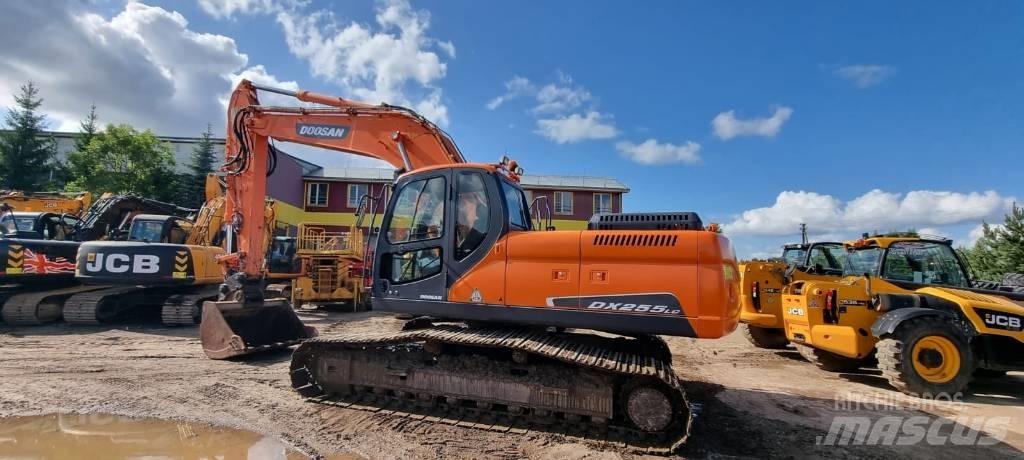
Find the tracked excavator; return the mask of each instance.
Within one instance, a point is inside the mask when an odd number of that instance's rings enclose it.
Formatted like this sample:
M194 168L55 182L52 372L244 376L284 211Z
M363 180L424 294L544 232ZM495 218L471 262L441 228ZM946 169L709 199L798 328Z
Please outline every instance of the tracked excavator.
M105 285L104 289L74 295L64 303L64 318L66 322L78 324L100 324L131 311L151 307L160 308L162 323L172 326L196 324L200 318L200 307L204 301L216 299L223 276L215 258L223 254L221 227L223 221L225 200L222 185L213 173L205 179L206 202L191 220L171 215L141 214L133 217L126 241L96 241L83 243L78 251L76 279L87 285ZM274 228L273 202L267 204L264 210L268 228Z
M212 358L229 358L295 339L304 340L292 355L291 382L300 395L323 403L362 397L428 406L469 408L480 413L507 416L521 422L567 423L576 428L625 433L633 446L665 453L679 447L688 436L692 412L664 341L653 334L703 338L719 338L735 330L739 313L739 277L731 243L712 225L706 228L695 213L607 214L594 217L585 231L534 231L519 180L522 170L513 160L494 164L467 163L453 141L430 121L408 109L390 105L371 105L319 94L262 87L243 80L231 96L226 165L229 254L221 259L226 268L225 301L204 304L201 338L205 353ZM262 217L252 197L264 196L266 165L274 162L271 138L382 159L401 169L373 253L372 308L433 318L413 320L406 331L310 337L290 310L288 317L259 297L263 274ZM271 91L325 107L268 107L259 105L257 90Z
M19 191L0 191L0 205L5 204L10 205L15 211L28 212L48 212L60 215L65 214L76 216L80 215L88 209L92 202L92 194L88 192L83 192L72 195L58 192L43 192L27 193Z
M88 286L79 284L74 280L76 255L81 242L99 239L122 239L126 237L128 224L135 215L145 212L160 212L169 214L186 215L194 210L136 196L103 194L79 219L68 214L0 212L0 253L6 258L0 274L0 317L10 325L37 325L59 320L66 300L71 296L101 289L103 286Z

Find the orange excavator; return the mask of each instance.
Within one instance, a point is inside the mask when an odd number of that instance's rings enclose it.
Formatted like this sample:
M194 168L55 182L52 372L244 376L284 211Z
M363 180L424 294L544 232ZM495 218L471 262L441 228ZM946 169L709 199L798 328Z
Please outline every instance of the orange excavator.
M706 228L695 213L598 214L584 231L534 230L526 198L518 183L523 170L512 160L494 164L467 163L453 141L431 122L409 109L385 104L371 105L303 91L294 92L262 87L243 80L230 99L226 165L228 254L222 258L226 274L221 301L204 304L201 334L205 352L212 358L225 358L303 340L292 356L291 381L300 395L320 402L355 399L481 414L507 416L521 422L569 424L578 429L620 434L645 451L671 452L685 441L690 429L691 406L673 369L667 344L655 334L712 339L727 335L736 328L739 314L739 277L732 246L713 223ZM401 331L315 337L291 312L260 298L260 282L264 275L263 199L268 168L274 167L274 139L390 161L399 171L372 254L372 308L418 316ZM324 107L266 107L258 104L257 90L275 92Z

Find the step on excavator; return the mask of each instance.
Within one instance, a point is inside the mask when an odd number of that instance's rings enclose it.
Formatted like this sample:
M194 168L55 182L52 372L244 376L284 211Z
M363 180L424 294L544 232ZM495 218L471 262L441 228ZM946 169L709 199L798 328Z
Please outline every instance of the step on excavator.
M467 163L451 139L427 119L406 108L389 105L370 105L318 94L261 87L243 80L231 96L226 166L229 254L221 259L228 269L224 292L229 300L204 304L201 338L205 353L212 358L232 357L291 339L304 340L294 352L290 371L293 386L300 395L322 403L372 397L379 404L419 404L436 408L465 409L526 423L571 424L574 428L622 434L637 448L663 453L673 452L687 437L693 412L674 369L667 344L654 334L712 339L732 333L739 320L739 277L732 246L713 224L706 228L694 212L596 215L585 231L534 230L519 179L523 171L513 160L494 164ZM420 316L403 331L309 337L288 318L259 298L263 258L261 216L251 198L264 196L266 165L273 162L272 139L382 159L400 169L372 258L372 303L375 310ZM267 107L259 105L257 90L275 92L324 107Z
M877 358L879 368L892 387L906 394L924 397L951 397L964 390L976 374L1003 375L1008 371L1024 371L1024 293L1013 287L972 280L966 265L952 247L952 241L944 238L866 235L861 239L844 243L847 252L843 277L826 280L796 281L783 296L783 315L787 337L804 357L822 369L834 372L850 372Z
M81 242L102 239L116 240L126 238L128 225L135 215L146 212L186 215L194 210L136 196L104 194L79 218L67 213L35 212L29 213L11 212L8 204L0 213L0 253L6 259L0 274L0 304L4 322L14 325L38 325L60 320L64 304L72 296L102 289L103 286L80 285L74 278L77 252Z
M741 328L748 341L758 348L771 349L780 349L788 346L789 342L785 334L782 312L782 295L790 284L796 281L825 279L842 276L845 251L841 242L814 242L812 243L792 243L784 246L781 261L753 261L740 264L739 269L741 276Z

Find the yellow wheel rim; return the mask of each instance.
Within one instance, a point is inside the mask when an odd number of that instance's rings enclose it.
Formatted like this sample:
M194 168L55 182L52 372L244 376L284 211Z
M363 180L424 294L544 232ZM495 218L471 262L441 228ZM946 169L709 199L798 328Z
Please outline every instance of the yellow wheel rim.
M940 336L927 336L922 338L914 345L912 358L915 371L926 381L939 384L949 382L960 372L961 360L960 352L954 343L946 337Z

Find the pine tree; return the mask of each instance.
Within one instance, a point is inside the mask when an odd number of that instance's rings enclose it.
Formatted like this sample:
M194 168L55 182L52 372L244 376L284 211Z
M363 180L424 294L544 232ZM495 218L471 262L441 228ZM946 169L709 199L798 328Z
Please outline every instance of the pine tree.
M192 150L187 172L182 176L184 196L179 205L193 207L200 207L205 201L205 181L207 174L213 170L216 159L215 145L212 140L212 126L208 125L207 130L201 135L199 143Z
M1024 273L1024 209L1014 204L1010 212L1006 215L1002 226L992 226L987 223L983 224L983 234L973 247L964 251L968 261L978 279L1000 281L1006 273Z
M88 115L80 123L80 137L77 138L74 143L76 152L82 152L99 131L97 124L98 117L96 111L96 105L92 104Z
M39 96L39 91L32 81L20 87L20 93L14 96L16 108L9 109L5 121L6 128L10 131L0 135L0 188L16 189L31 192L37 191L48 184L54 166L52 162L55 155L55 141L51 138L43 138L41 133L45 128L45 116L37 112L43 101Z

